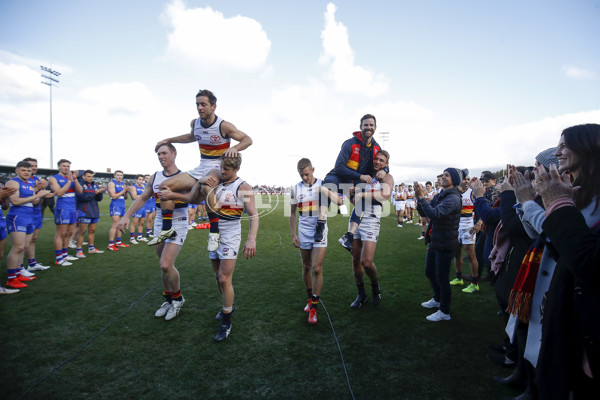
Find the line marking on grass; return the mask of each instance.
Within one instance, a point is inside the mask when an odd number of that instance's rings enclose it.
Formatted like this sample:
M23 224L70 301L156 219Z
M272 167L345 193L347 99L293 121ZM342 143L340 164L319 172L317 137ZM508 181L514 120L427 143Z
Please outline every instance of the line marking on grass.
M347 370L342 351L331 319L330 316L322 299L321 298L320 302L323 307L323 308L327 315L331 328L334 338L340 354L341 360L345 375L349 391L353 400L355 400L355 397L352 389Z
M130 311L139 303L144 299L162 283L162 279L154 285L143 295L132 303L130 305L126 310L112 320L91 337L83 344L70 356L58 364L48 373L37 381L24 392L18 399L23 399L34 389L50 377L56 372L71 361L84 349L116 322ZM201 251L200 250L187 258L184 263L179 265L180 269L191 260L195 258Z
M345 376L350 394L353 400L356 400L352 389L347 370L341 347L338 339L330 316L322 299L321 298L320 302L324 310L327 315L331 328L333 335L335 341L340 354L341 362L344 370ZM283 245L283 241L281 235L275 231L275 233L279 236L280 242L280 247L284 249L289 252L297 255L297 253L288 249Z

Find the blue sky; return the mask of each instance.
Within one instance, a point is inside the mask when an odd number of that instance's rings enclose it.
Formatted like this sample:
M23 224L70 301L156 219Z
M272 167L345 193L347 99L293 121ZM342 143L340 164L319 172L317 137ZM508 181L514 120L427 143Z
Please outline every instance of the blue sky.
M507 163L530 164L537 153L556 144L562 128L581 123L600 122L600 51L600 1L374 1L368 4L357 1L229 1L211 2L192 0L146 1L2 1L0 11L0 164L13 164L27 156L37 157L44 168L50 165L48 87L40 83L40 64L61 71L60 86L53 91L54 161L68 157L76 168L89 168L98 171L121 169L128 173L147 173L159 168L152 150L159 139L188 132L190 121L196 117L194 94L201 88L212 89L218 98L217 114L254 138L254 145L245 151L241 175L252 184L291 184L300 180L294 168L299 157L310 157L320 178L332 168L341 143L358 129L360 117L366 113L376 114L379 132L389 132L389 140L381 143L391 154L391 171L397 182L432 179L447 166L469 168L474 176L484 169L498 170ZM179 145L178 167L191 170L200 160L196 144Z

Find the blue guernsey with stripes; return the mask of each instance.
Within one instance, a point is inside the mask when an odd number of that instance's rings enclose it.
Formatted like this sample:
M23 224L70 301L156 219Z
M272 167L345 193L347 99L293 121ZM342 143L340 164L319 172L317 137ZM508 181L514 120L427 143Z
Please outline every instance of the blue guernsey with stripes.
M56 208L63 209L71 209L75 210L76 206L75 197L75 183L72 181L67 191L61 196L57 196L56 203ZM67 178L60 174L57 174L53 176L57 181L58 185L62 188L66 184L68 180Z
M34 187L30 179L24 183L20 178L16 177L10 180L14 181L19 184L19 198L25 198L30 197L34 195ZM28 202L20 205L11 205L9 212L9 214L16 215L33 215L33 206L32 202Z

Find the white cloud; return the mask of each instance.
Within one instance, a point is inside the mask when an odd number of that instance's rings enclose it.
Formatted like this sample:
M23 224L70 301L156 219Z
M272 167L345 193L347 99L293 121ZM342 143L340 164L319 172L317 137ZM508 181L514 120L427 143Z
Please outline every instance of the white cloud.
M510 126L502 129L497 133L497 137L506 139L499 142L498 153L489 161L504 159L504 163L509 162L524 165L532 165L534 161L534 157L540 152L550 147L555 147L563 130L571 126L589 123L597 123L600 119L600 109L586 112L582 112L544 118L540 120L514 126Z
M48 88L41 84L42 79L39 72L34 70L27 66L17 64L0 62L0 86L2 89L0 92L0 100L8 102L36 101L40 101L48 97Z
M324 15L325 19L325 26L321 33L323 51L320 61L324 64L329 65L329 78L334 82L336 89L342 92L357 93L370 97L374 97L387 91L388 87L388 81L386 77L381 74L376 75L371 71L361 66L355 65L355 55L354 51L350 45L348 31L345 25L335 20L335 14L337 7L332 3L328 3L326 11Z
M596 76L594 72L589 70L573 66L568 65L564 66L563 65L563 70L566 76L570 78L579 79L592 79Z
M172 27L172 31L168 36L167 54L177 61L184 61L210 69L226 69L242 71L259 71L264 68L271 48L271 42L259 22L253 19L239 15L227 19L221 12L214 10L210 7L202 8L187 8L182 0L174 0L167 7L163 15L166 24Z
M116 114L134 115L142 113L145 110L156 108L158 102L154 99L151 90L141 83L137 82L126 83L116 82L115 83L107 84L96 87L90 87L83 90L81 96L93 104L105 110L107 115Z

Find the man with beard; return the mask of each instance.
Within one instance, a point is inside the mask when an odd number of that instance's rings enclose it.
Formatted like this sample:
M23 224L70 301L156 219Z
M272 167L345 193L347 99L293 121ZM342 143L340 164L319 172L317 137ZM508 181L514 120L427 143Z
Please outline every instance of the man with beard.
M374 160L377 154L381 149L379 145L373 138L376 128L376 117L370 114L365 114L360 121L360 126L361 130L353 133L353 137L344 142L336 160L334 169L327 175L323 181L325 185L332 189L333 185L339 193L341 191L340 184L345 183L355 185L362 182L363 183L370 184L373 179L374 167L373 169ZM318 242L323 240L323 235L328 204L321 204L314 240ZM339 240L345 248L351 251L352 247L354 231L350 231ZM386 170L379 171L375 177L381 181L388 171L386 167ZM359 224L361 216L352 213L350 221Z

